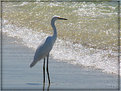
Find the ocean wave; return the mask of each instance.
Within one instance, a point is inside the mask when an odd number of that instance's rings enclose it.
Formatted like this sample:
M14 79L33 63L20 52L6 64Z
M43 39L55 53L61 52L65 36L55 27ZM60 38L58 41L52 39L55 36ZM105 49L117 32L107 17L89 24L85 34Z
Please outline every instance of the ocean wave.
M58 61L63 61L71 64L83 66L88 67L92 67L97 69L101 69L104 72L118 74L118 66L117 53L111 50L105 50L90 48L85 47L80 44L77 43L73 44L72 42L63 40L58 38L53 48L53 49L50 53L52 58L57 60ZM4 19L3 28L3 33L5 33L9 36L14 37L18 37L16 38L22 39L22 44L35 50L44 38L45 40L48 35L42 32L36 32L31 29L28 29L24 27L18 27L14 25L10 24L5 20Z

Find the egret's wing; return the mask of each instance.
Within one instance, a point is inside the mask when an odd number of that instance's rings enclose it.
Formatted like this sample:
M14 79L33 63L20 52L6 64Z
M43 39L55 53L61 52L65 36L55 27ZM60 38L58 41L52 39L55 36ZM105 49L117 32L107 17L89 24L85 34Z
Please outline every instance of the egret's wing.
M41 60L40 51L41 50L43 45L45 44L43 42L36 50L34 57L34 59L32 63L31 62L30 67L33 67L39 60L40 58Z
M37 49L34 56L34 59L31 65L30 66L30 67L34 66L37 62L46 56L47 56L47 55L50 51L52 48L52 46L51 37L48 37L45 42L40 45Z

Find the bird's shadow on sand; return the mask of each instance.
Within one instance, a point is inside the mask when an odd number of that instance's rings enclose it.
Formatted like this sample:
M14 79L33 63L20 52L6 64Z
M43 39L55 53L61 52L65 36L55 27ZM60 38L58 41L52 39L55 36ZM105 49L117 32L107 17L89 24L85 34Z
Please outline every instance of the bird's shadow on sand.
M41 85L43 84L37 83L25 83L28 85Z

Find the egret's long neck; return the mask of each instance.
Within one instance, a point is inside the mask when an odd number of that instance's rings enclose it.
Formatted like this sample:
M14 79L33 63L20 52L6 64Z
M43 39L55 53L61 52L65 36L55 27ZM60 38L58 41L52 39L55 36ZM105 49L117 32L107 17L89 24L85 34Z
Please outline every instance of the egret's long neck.
M56 40L57 37L57 33L55 25L55 20L52 19L51 21L51 25L53 29L53 36L52 37Z

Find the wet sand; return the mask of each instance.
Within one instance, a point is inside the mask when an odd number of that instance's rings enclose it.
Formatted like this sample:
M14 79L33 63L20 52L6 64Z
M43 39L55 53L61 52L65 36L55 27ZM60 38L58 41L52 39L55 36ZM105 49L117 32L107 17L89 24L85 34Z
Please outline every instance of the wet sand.
M34 54L35 50L34 50L23 45L22 46L21 40L16 38L8 37L4 34L3 36L2 45L3 43L2 54L2 74L2 88L5 89L14 89L20 89L23 91L25 90L23 89L28 89L28 91L32 91L33 90L29 90L32 89L35 91L34 89L43 89L43 60L42 60L36 64L33 68L30 68L29 66L32 61ZM105 90L108 89L115 89L111 91L117 91L119 90L114 90L118 88L118 76L113 74L109 74L101 72L101 70L95 70L97 69L83 67L76 65L69 64L64 62L59 62L58 60L52 59L51 55L50 57L49 64L49 68L51 83L49 90L66 89L71 89L74 91L76 91L74 89L82 89L82 91L86 91L83 89L93 89L88 91L94 91L94 89L97 91L101 91L97 89L102 89L106 91L110 91L110 90ZM46 89L48 85L47 80L47 76L46 79L46 84L45 89Z

